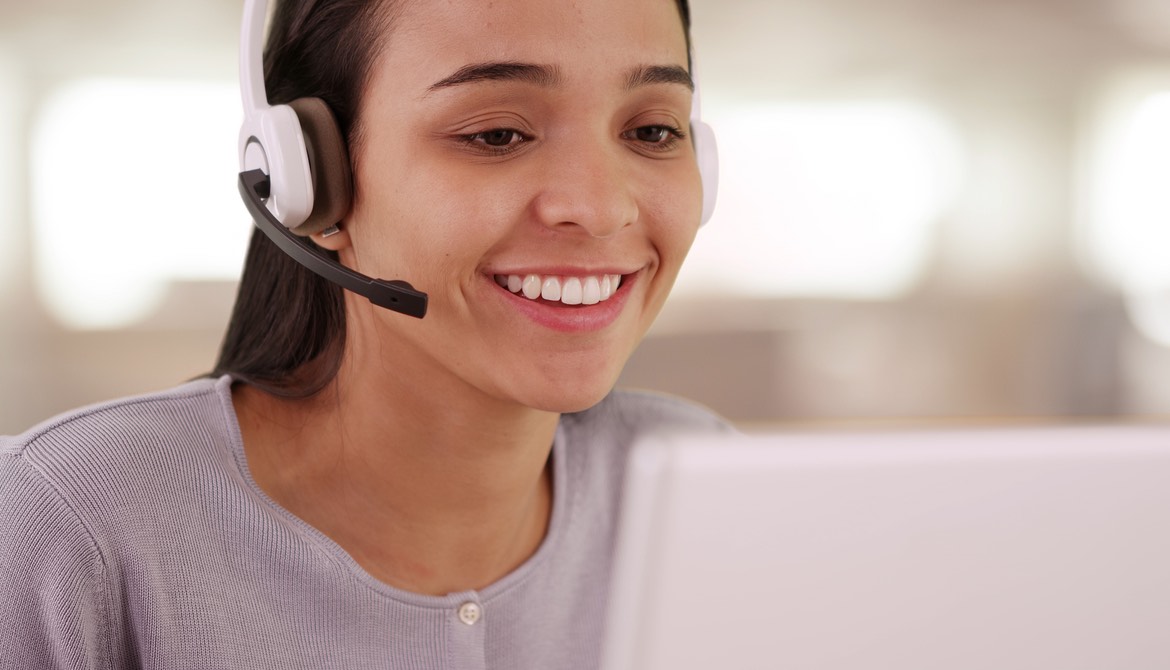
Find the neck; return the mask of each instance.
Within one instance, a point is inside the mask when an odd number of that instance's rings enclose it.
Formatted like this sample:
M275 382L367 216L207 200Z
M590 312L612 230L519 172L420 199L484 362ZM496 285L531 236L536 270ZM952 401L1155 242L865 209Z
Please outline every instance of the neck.
M513 570L534 553L545 535L551 510L550 451L559 415L500 403L476 394L428 386L423 394L401 382L419 376L390 374L371 366L358 366L347 360L332 385L310 400L279 399L246 386L233 392L249 464L257 484L282 505L332 538L374 577L399 588L436 595L485 587Z

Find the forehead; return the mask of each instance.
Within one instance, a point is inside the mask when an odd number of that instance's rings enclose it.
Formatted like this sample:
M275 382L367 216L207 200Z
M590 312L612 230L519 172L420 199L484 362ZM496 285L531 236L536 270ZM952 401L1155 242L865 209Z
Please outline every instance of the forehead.
M675 0L405 0L392 20L378 69L394 71L397 76L414 74L428 85L471 63L497 61L526 62L553 65L570 76L623 71L634 65L687 65L686 38Z

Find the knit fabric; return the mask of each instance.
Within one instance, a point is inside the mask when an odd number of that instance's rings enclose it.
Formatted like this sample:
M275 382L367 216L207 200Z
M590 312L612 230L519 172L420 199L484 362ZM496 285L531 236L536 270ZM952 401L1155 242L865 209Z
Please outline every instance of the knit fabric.
M276 504L257 487L249 472L230 396L231 378L196 381L166 392L98 406L55 419L21 436L0 439L0 668L25 670L154 668L171 670L324 669L439 669L576 670L598 666L622 477L628 448L650 431L720 431L727 427L710 414L683 402L653 395L615 392L591 410L562 417L553 448L553 509L548 534L534 556L515 571L486 589L439 596L414 595L375 580L333 541ZM480 618L470 625L458 613L469 602L480 606Z

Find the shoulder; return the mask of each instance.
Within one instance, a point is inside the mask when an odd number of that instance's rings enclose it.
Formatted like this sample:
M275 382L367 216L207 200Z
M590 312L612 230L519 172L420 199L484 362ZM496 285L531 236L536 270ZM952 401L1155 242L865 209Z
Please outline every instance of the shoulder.
M734 430L728 422L707 408L687 400L657 392L626 390L615 390L596 406L582 412L564 416L565 427L576 432L586 432L599 437L608 437L622 443L632 442L647 434L657 433L700 432L730 432Z
M236 472L233 467L238 434L231 409L230 378L190 382L169 390L87 407L53 418L19 436L0 437L0 576L0 611L12 612L16 625L0 630L0 649L15 654L16 667L58 667L54 661L61 649L84 650L87 667L122 667L129 643L125 627L133 609L144 612L180 592L184 576L212 574L200 560L213 561L227 550L207 547L224 531L224 508L231 508Z
M206 453L209 446L222 444L232 430L224 402L230 402L228 379L193 381L167 391L118 400L80 409L51 419L20 435L0 438L0 486L11 487L16 480L31 477L41 480L46 488L83 514L88 502L109 501L120 492L147 487L161 474L182 471L184 459L195 453Z
M78 409L50 419L17 436L0 436L0 456L32 458L51 453L80 456L95 454L110 448L121 450L144 438L189 434L189 428L205 426L209 419L217 419L222 415L223 385L227 380L200 379L165 391L121 399Z
M16 668L61 668L60 649L84 650L91 667L114 667L105 654L107 647L102 635L109 627L110 599L106 561L88 526L78 515L74 507L26 462L5 454L0 456L0 576L0 611L4 612L8 623L0 629L0 666Z

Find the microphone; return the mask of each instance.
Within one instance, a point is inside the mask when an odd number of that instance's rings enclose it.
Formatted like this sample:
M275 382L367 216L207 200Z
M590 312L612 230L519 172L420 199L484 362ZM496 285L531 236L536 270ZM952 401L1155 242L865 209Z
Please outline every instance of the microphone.
M400 280L388 280L376 279L354 271L329 257L294 234L274 216L264 203L270 193L270 178L261 170L255 169L239 173L239 191L257 227L283 251L301 265L325 279L366 298L375 305L420 319L425 316L428 304L428 294L416 290L407 282Z

